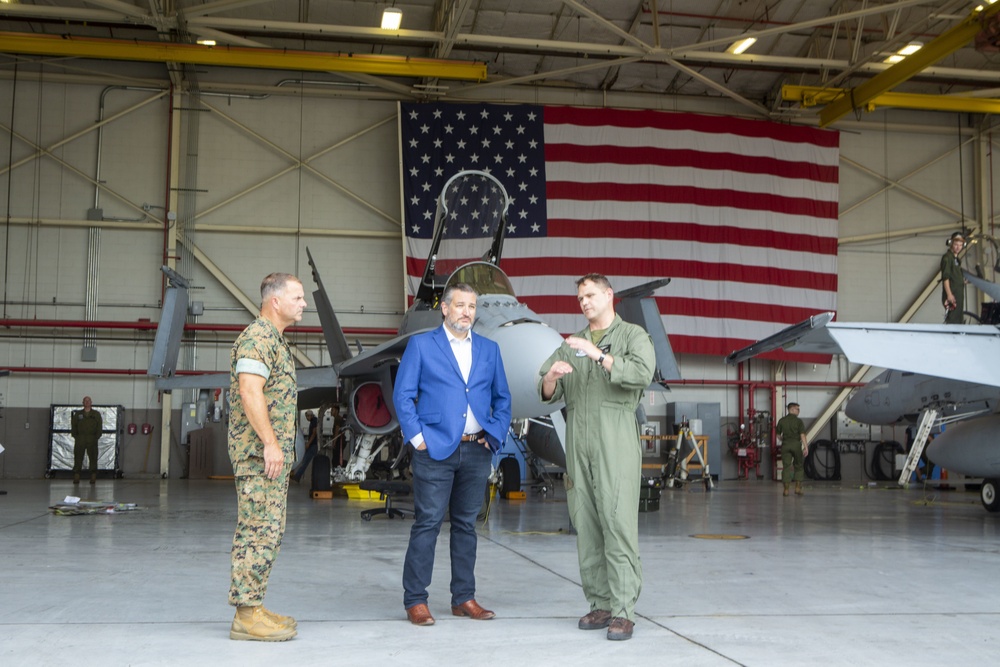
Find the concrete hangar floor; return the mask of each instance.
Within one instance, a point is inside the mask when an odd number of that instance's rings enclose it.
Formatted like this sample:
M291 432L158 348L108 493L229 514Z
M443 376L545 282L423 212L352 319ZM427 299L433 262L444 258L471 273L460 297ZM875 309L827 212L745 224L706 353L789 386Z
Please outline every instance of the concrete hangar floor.
M359 510L378 506L376 501L310 499L306 486L291 486L286 536L270 582L266 606L299 619L299 636L285 643L232 642L227 636L233 612L227 605L230 544L237 508L231 481L103 480L77 487L85 498L137 503L141 509L111 515L57 516L47 509L75 491L70 481L0 481L0 575L0 665L376 665L756 665L978 665L992 663L1000 651L1000 516L986 513L973 492L866 488L810 483L804 497L781 497L780 486L770 482L724 482L709 494L699 486L664 490L659 511L639 514L644 582L632 641L608 642L603 631L578 631L577 618L588 611L580 588L575 546L563 493L497 503L480 532L477 599L498 614L496 620L481 622L449 615L447 525L440 541L429 606L439 622L433 627L414 627L406 621L401 602L401 569L411 519L361 521Z

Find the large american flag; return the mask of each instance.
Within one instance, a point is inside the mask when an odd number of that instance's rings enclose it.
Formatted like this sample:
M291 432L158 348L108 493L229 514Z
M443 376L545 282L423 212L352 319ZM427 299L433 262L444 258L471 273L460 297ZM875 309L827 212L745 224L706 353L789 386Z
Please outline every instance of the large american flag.
M520 105L430 103L400 105L406 268L411 296L423 273L432 237L436 198L446 180L462 169L481 169L500 179L512 200L501 264L520 298L562 334L577 331L586 324L576 301L575 278L590 272L605 273L616 291L666 276L673 281L657 292L657 301L675 353L724 355L820 311L836 310L839 136L834 132L761 121L666 112Z

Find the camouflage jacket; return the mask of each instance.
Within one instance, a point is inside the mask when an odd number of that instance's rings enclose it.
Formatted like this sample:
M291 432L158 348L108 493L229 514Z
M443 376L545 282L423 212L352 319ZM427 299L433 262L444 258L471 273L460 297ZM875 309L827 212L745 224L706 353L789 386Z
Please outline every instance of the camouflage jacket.
M286 468L290 468L294 457L295 429L297 406L296 372L288 344L272 323L264 318L258 318L245 329L236 340L231 351L230 416L228 435L228 447L235 476L260 475L264 474L263 443L249 422L239 392L239 374L246 372L266 377L263 391L271 424L285 455Z

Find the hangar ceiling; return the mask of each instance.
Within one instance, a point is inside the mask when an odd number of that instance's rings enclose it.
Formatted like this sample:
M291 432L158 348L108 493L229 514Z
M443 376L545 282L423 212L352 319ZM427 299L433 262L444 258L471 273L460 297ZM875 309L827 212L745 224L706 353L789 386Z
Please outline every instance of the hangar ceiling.
M806 120L834 98L844 98L845 113L865 108L866 100L857 100L849 92L892 66L884 60L910 43L920 43L925 62L889 76L889 90L920 95L972 97L988 105L1000 90L1000 55L989 35L1000 31L981 19L954 44L942 46L942 38L970 19L998 12L985 0L488 0L13 0L0 0L0 76L33 60L78 75L91 63L101 59L160 60L176 86L194 86L200 72L191 63L261 68L259 48L272 68L311 70L359 95L404 99L503 99L550 90L730 98L755 115ZM377 26L387 6L402 11L402 29L390 32ZM758 41L741 55L726 52L731 43L751 35ZM140 43L157 43L180 47L149 58ZM940 108L932 101L917 97L918 108ZM194 46L199 39L215 39L215 47ZM783 95L783 85L808 88ZM950 110L992 111L990 106ZM392 62L404 69L379 69ZM429 68L406 70L419 62Z

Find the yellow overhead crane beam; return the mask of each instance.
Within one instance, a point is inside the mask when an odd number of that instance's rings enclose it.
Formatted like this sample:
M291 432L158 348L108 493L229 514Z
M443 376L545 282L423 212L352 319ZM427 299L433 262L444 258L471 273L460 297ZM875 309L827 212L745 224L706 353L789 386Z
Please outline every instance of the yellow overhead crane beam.
M974 11L962 21L943 33L915 52L859 86L845 91L843 95L825 106L819 114L820 127L826 127L855 109L863 109L874 99L911 78L930 66L969 43L983 27L983 22L1000 12L1000 2L996 2L979 11Z
M886 92L868 101L865 106L866 111L873 111L878 107L890 107L910 109L967 113L1000 114L1000 99L979 98L960 96L919 94ZM781 90L782 101L799 102L804 108L819 105L826 105L844 96L849 90L840 88L826 88L810 86L784 85Z
M485 81L487 76L486 65L478 62L345 53L331 53L218 45L212 46L163 42L148 42L55 35L42 35L0 32L0 52L37 55L151 62L172 62L188 64L290 70L360 73L372 75Z

